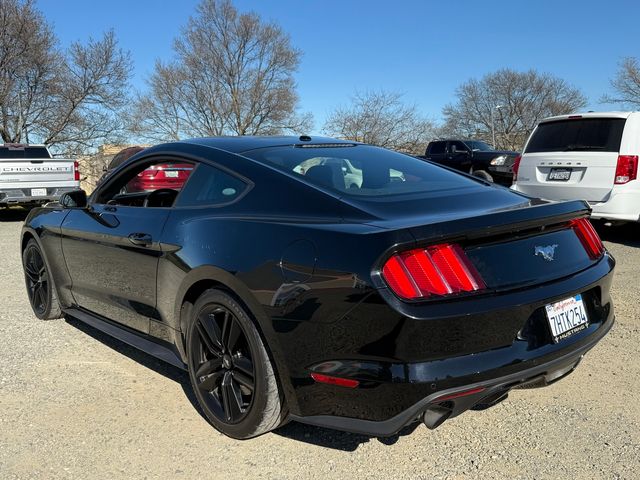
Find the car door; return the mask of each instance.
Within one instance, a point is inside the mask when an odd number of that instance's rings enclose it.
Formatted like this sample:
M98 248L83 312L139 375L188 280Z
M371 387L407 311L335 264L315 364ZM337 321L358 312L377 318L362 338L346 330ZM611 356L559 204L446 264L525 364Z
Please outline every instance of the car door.
M447 158L447 154L446 150L447 142L445 141L434 141L429 144L429 146L426 157L430 161L441 164L445 164Z
M62 248L72 282L71 291L76 302L81 308L144 333L149 333L149 319L159 319L156 307L156 278L159 258L162 253L160 238L171 209L166 206L142 206L152 192L140 192L126 193L126 185L132 183L133 179L145 170L144 164L114 176L93 195L87 208L73 209L67 216L62 225ZM161 165L164 159L154 164Z
M471 152L467 145L461 141L449 141L447 147L447 158L446 165L459 171L468 172L471 170L472 163Z

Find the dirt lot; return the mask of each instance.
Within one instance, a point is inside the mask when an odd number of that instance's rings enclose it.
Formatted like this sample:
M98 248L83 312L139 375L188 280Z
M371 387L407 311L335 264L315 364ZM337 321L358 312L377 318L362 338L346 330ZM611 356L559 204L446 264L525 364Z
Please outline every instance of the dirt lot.
M17 242L22 218L18 212L0 213L0 478L165 478L258 478L291 479L399 478L420 479L461 478L541 478L585 479L640 478L640 228L634 226L602 232L618 262L614 291L618 321L612 331L584 360L579 369L567 379L546 389L513 392L507 401L485 412L471 412L448 422L434 432L421 426L396 438L384 440L293 424L253 440L241 442L226 438L211 428L193 407L187 375L71 319L46 322L38 321L31 312L24 289Z

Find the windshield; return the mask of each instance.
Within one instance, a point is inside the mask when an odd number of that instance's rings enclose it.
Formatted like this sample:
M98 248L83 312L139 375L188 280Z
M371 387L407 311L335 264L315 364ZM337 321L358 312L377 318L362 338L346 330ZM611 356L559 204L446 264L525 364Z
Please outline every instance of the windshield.
M258 149L246 152L243 155L289 173L309 183L330 189L349 196L368 197L379 197L446 190L468 185L478 185L473 180L417 158L376 147L362 145L354 146L324 147L315 145L303 148L297 147L281 147Z
M468 141L464 143L466 143L470 146L472 150L477 151L490 151L494 150L489 145L482 141Z
M535 131L526 148L526 153L576 151L590 151L615 152L619 151L623 131L626 120L622 118L580 118L541 123Z

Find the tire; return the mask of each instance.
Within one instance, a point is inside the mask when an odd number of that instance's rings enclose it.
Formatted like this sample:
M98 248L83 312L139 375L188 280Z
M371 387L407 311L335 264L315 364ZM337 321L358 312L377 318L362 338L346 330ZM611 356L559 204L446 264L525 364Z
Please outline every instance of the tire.
M473 171L472 174L473 175L484 180L491 182L493 182L493 178L488 172L481 170L476 170L478 171Z
M27 244L22 254L23 266L28 297L33 311L37 318L45 320L62 318L62 310L57 295L56 289L46 263L42 252L37 242L32 238Z
M204 292L194 304L186 333L186 350L189 375L196 398L208 421L219 431L232 438L246 439L258 436L274 429L281 425L286 416L284 402L270 358L257 329L249 314L234 298L222 291L210 289Z

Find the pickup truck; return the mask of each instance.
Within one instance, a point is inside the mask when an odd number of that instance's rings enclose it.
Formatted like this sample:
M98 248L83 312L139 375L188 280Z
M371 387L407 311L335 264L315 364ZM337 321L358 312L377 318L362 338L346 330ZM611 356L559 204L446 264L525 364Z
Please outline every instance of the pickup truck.
M33 206L53 201L58 200L63 193L80 188L80 175L77 161L70 159L54 158L45 145L5 144L0 146L0 206Z
M477 140L444 139L430 142L427 147L425 155L419 157L457 170L462 171L505 186L511 186L513 179L513 164L519 153L512 151L502 151L494 149L484 142Z

